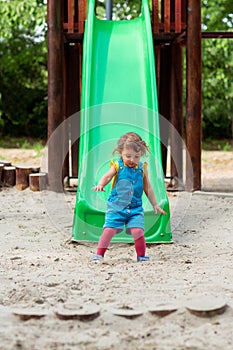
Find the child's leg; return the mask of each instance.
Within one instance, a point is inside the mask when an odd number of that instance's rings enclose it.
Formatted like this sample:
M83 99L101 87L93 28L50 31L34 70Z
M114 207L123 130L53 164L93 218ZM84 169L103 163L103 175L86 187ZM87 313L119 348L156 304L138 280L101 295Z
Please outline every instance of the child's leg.
M144 230L140 228L131 228L130 231L134 239L135 248L137 255L137 257L141 257L145 256L146 248L146 244L144 236Z
M97 255L105 256L104 255L109 245L111 240L116 233L117 233L117 229L115 228L107 228L109 227L105 228L99 240L97 250Z

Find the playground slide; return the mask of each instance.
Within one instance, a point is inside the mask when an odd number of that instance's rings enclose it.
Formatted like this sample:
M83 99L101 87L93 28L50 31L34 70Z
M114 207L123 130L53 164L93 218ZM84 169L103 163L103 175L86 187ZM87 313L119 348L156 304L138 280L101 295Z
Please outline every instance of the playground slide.
M106 207L106 203L111 188L110 184L106 186L106 192L97 193L91 190L101 177L109 168L110 160L117 158L117 154L113 155L112 152L120 136L129 131L137 132L146 141L150 148L150 154L141 160L148 163L149 177L159 205L167 212L167 216L155 215L145 193L143 197L143 204L145 216L145 236L147 242L171 242L171 234L169 205L166 193L162 168L159 132L159 124L156 89L153 45L148 1L143 0L141 15L136 19L129 21L113 21L101 20L96 17L94 11L95 0L89 0L87 20L85 25L83 62L82 99L79 163L78 186L73 225L73 240L98 241L102 231ZM132 237L123 232L113 237L113 242L133 242Z

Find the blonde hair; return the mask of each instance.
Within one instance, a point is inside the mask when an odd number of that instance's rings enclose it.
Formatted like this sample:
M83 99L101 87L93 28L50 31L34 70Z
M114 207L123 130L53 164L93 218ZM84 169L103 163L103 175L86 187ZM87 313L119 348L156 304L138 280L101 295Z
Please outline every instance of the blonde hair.
M122 135L118 141L117 146L113 151L113 153L117 152L120 154L121 154L124 148L132 149L136 152L140 152L141 150L141 154L144 155L148 152L149 152L149 148L147 145L137 133L131 132L125 133L127 134Z

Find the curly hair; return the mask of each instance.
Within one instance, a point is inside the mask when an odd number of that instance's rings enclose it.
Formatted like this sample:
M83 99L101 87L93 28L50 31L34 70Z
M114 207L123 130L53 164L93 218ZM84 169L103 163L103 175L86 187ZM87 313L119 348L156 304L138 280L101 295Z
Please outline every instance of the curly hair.
M112 153L117 152L120 154L121 154L124 148L124 147L128 149L132 149L136 152L140 152L141 150L141 154L144 155L148 152L149 152L149 148L147 145L137 133L131 132L125 133L127 134L122 135L118 141L117 146L113 151L114 152Z

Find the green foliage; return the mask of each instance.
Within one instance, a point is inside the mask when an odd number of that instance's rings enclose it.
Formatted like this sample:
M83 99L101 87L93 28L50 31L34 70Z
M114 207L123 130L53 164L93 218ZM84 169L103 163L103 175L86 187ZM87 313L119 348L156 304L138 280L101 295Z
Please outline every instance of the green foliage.
M15 148L30 149L34 149L37 153L41 153L45 146L45 141L39 140L41 139L36 139L28 137L27 138L23 137L13 137L8 135L8 136L1 137L0 142L0 148Z
M46 0L1 0L0 13L1 22L0 23L1 36L4 38L9 38L14 36L14 30L18 30L24 28L24 31L31 35L37 32L39 28L43 32L46 27Z
M3 34L0 43L0 71L1 75L0 86L0 133L15 136L21 135L46 138L47 130L47 68L46 59L47 53L45 37L46 19L46 8L45 1L39 0L22 0L18 1L10 0L2 0L0 11L1 20L0 25L0 30Z
M23 30L20 31L14 30L11 37L7 40L0 41L0 64L2 77L0 82L1 100L0 110L1 114L1 121L0 130L2 134L21 135L37 137L46 137L47 113L47 93L46 50L45 42L35 42L33 37L26 36Z
M203 118L203 137L205 138L209 137L218 138L216 137L228 138L232 138L233 102L233 82L232 78L233 74L233 59L232 55L233 49L233 39L204 39L202 45L202 86L203 98L202 102Z
M215 150L219 150L227 152L232 152L233 150L233 140L231 141L227 139L220 139L206 138L202 143L202 149L205 150L211 151Z
M232 78L233 74L233 39L203 39L202 44L202 87L203 97L202 101L203 109L203 137L206 138L210 137L215 138L219 137L226 138L232 138L233 112L233 82ZM202 31L233 31L233 15L232 0L202 0Z
M45 35L46 31L46 0L0 0L0 31L1 35L0 46L0 135L22 135L46 138L47 130L47 52ZM203 96L203 137L232 137L233 99L233 40L220 39L210 40L204 39L202 43L203 65L202 84ZM208 31L233 30L232 0L202 0L202 23L203 29ZM113 18L117 20L132 19L141 14L141 0L113 0ZM99 17L105 18L105 8L106 0L96 0L96 11ZM151 0L149 2L151 7Z
M232 0L202 0L202 28L203 30L212 31L226 31L230 29L232 30L233 28L233 15Z
M113 7L113 20L130 20L136 18L140 15L141 11L141 0L114 0L112 1ZM102 19L106 18L106 0L97 0L96 3L96 13L98 17Z

